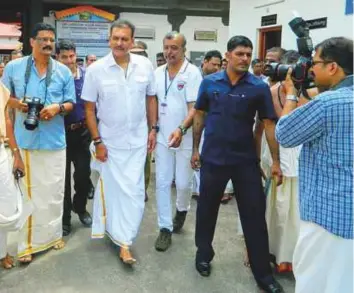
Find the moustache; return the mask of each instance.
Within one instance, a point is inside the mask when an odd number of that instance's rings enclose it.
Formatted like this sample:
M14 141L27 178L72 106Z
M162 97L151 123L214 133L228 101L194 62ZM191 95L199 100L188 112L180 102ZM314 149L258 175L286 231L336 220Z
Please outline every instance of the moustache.
M42 50L48 50L46 49L51 50L52 50L52 47L50 46L46 46L42 48L44 49Z

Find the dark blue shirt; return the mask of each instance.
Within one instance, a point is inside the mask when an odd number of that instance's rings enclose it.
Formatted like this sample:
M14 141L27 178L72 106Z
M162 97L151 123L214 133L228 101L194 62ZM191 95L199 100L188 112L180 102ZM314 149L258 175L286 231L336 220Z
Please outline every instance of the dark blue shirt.
M236 85L232 86L225 70L205 77L201 84L195 108L206 112L204 140L201 156L202 161L218 165L232 165L250 162L256 162L257 158L253 132L254 121L257 111L260 119L276 119L276 116L269 87L266 83L247 72L241 80Z
M85 101L81 99L81 95L84 82L85 74L84 68L78 67L79 77L75 78L74 80L75 86L76 100L76 104L74 105L74 109L66 116L65 117L65 126L75 123L80 122L85 120L85 111L84 107Z

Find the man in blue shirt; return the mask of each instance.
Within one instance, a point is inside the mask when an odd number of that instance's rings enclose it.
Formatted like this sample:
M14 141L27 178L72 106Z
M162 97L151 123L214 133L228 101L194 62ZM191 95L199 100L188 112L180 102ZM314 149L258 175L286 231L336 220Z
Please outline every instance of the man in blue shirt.
M12 61L6 67L3 78L3 83L10 89L11 95L9 106L16 110L15 129L15 136L25 161L25 176L21 181L25 201L30 201L33 206L33 212L19 233L18 256L20 262L27 263L32 261L32 255L50 248L61 249L64 245L62 238L62 220L65 174L65 159L66 147L64 121L64 115L71 111L75 102L75 89L72 74L66 66L50 58L54 48L55 36L55 30L50 24L38 23L34 27L31 37L32 55Z
M267 293L282 293L283 289L272 276L269 260L269 249L267 229L265 218L265 206L266 200L262 186L260 169L253 136L253 128L256 112L264 122L267 139L273 157L272 175L277 177L279 185L282 179L280 167L278 145L275 139L275 114L270 91L267 84L248 72L251 60L253 46L250 40L243 36L235 36L228 41L226 54L228 61L227 70L206 76L200 87L193 122L193 155L191 161L193 169L201 169L200 196L198 201L195 239L197 248L196 263L196 268L202 276L209 276L211 269L210 263L215 255L212 245L221 198L227 183L231 179L233 184L237 201L251 268L257 283ZM174 146L179 143L184 129L192 124L190 115L175 132L170 136L170 145ZM199 153L199 143L205 124L204 142L200 160Z
M299 237L294 253L293 266L296 282L296 293L315 293L354 292L353 281L353 142L353 41L342 37L328 39L317 45L312 63L312 71L316 85L322 92L312 101L301 107L297 108L298 99L296 90L292 81L290 70L284 85L287 100L276 128L276 137L281 145L289 148L303 145L299 161L299 185L300 215L301 219Z
M57 60L67 66L71 71L74 77L76 97L76 103L72 112L65 117L66 137L67 146L66 167L65 192L64 202L63 225L63 236L68 236L71 232L71 210L77 213L81 222L87 227L91 227L92 223L92 218L86 209L87 199L91 188L90 171L90 162L91 156L89 148L91 141L91 137L86 125L85 116L84 102L81 98L81 94L84 82L85 73L83 69L76 64L76 47L73 42L66 40L62 40L57 44L56 51ZM71 191L71 164L74 163L74 184L75 194L72 202Z

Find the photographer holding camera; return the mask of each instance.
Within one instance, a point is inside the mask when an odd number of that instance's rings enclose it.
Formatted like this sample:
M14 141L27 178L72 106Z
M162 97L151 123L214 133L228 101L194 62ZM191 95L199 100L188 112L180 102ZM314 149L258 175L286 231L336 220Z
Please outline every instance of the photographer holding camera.
M39 23L34 26L30 41L33 50L32 55L12 61L6 66L2 82L12 91L9 106L16 109L15 130L15 136L25 162L25 177L20 181L25 202L31 201L33 205L33 211L19 234L18 255L20 263L28 263L32 261L32 255L50 248L59 249L65 247L62 238L62 220L65 176L66 150L64 120L63 116L72 110L75 102L75 90L73 77L69 69L64 65L52 59L51 55L54 49L55 37L55 30L50 24Z
M296 293L318 293L353 292L353 176L353 41L342 37L333 37L322 42L316 46L311 68L315 83L322 93L316 96L312 101L298 108L297 90L294 85L292 68L288 70L286 79L283 84L286 95L286 102L276 129L276 138L285 149L303 145L299 160L300 231L293 258L294 270L296 281Z

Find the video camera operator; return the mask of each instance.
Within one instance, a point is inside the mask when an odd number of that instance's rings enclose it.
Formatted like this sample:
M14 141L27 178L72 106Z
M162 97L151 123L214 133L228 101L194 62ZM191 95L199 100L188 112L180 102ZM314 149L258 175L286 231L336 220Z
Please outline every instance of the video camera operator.
M303 145L299 160L300 231L294 254L293 262L296 281L296 293L318 293L353 292L353 193L353 45L353 41L342 37L333 37L322 42L316 46L310 72L313 76L316 85L322 93L305 105L298 107L297 89L295 88L292 76L292 69L288 70L284 86L286 100L281 118L276 127L276 138L285 149Z
M39 23L34 26L30 41L33 50L32 55L12 61L6 66L3 78L4 85L10 89L11 95L9 106L16 109L15 130L15 136L25 163L25 176L21 180L21 188L24 195L24 201L32 201L33 211L19 234L18 255L20 263L28 263L32 261L32 255L50 248L59 249L65 246L62 237L62 220L65 176L66 150L64 120L63 116L72 110L76 99L73 76L67 67L51 58L54 49L55 39L55 30L50 24Z

